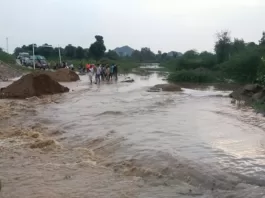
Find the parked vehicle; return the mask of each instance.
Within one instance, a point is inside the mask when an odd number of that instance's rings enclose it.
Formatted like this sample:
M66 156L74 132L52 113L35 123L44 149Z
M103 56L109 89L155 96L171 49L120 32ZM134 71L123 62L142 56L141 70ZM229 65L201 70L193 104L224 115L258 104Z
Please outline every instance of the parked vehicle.
M37 55L35 57L34 55L35 68L44 69L44 70L49 68L49 66L46 60L43 56ZM33 67L33 56L30 56L29 60L30 59L28 67L29 66Z
M28 57L28 59L30 55L28 54L30 53L23 52L21 53L19 53L18 57L17 55L17 59L23 58L24 57Z
M32 63L29 57L25 57L23 60L23 65L26 66L31 66Z
M21 54L20 52L18 56L17 57L17 58L23 66L24 64L25 66L25 60L30 57L29 53L23 52Z

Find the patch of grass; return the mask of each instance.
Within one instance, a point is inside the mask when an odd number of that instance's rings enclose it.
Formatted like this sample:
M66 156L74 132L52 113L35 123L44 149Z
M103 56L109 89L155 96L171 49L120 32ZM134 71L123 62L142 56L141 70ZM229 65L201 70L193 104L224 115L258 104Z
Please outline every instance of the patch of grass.
M16 62L15 57L3 51L0 51L0 60L6 63L11 64L15 64Z
M115 62L114 63L118 65L119 73L127 73L131 72L134 68L138 68L140 66L139 63L127 60L119 60Z
M164 70L171 71L176 71L178 64L178 63L175 59L171 59L171 60L164 62L163 62L159 65L164 68L166 69Z
M31 72L34 70L27 67L14 64L9 64L10 67L15 70L21 71L22 73L26 72L24 73Z
M263 102L254 102L252 105L252 106L257 112L261 113L265 113L265 103Z
M182 71L173 72L175 73L170 73L168 77L168 81L173 82L186 82L203 83L208 83L217 82L218 80L217 75L212 72L202 72L191 70L180 70Z

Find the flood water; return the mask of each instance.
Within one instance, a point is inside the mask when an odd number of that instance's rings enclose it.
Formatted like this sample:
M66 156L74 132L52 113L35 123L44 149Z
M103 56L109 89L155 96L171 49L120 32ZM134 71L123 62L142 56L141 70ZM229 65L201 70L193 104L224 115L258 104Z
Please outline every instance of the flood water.
M74 91L63 95L59 100L59 104L50 104L40 108L38 116L34 117L33 121L43 122L52 127L56 127L65 131L63 141L70 147L80 147L93 149L100 158L100 164L110 167L116 172L120 174L142 177L146 184L150 186L148 190L140 193L139 197L185 197L189 194L182 194L181 186L189 185L188 189L193 187L197 189L189 192L191 197L265 197L265 121L262 115L257 114L250 108L231 103L231 99L227 97L230 91L220 91L211 86L200 89L185 89L181 92L161 92L157 93L147 92L148 87L156 84L165 83L159 75L155 73L146 77L134 75L128 75L135 79L135 83L116 83L96 85L89 85L87 76L81 76L81 81L74 83L63 83Z

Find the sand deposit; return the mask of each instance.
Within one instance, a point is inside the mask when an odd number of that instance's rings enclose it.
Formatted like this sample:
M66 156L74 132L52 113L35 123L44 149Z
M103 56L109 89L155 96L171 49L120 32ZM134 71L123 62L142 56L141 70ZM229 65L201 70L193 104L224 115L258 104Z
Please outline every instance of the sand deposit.
M39 96L53 94L68 92L69 90L68 88L61 85L50 77L50 76L45 74L39 73L32 73L21 77L21 78L5 88L2 88L0 92L0 97L3 98L14 98L23 99L35 96Z

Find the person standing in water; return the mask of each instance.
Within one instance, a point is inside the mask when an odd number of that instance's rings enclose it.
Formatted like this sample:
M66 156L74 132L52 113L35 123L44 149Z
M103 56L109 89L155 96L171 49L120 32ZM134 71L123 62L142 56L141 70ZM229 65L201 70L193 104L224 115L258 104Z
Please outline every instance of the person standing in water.
M110 69L108 64L106 67L106 72L105 70L106 76L106 80L109 81L110 79Z
M116 82L118 79L118 67L115 63L113 70L113 74Z
M114 65L113 63L110 67L110 80L112 80L113 76L114 69Z
M90 66L89 64L89 68L88 66L87 70L89 78L90 84L92 84L93 77L94 71L94 69L91 64Z
M96 84L100 84L100 81L101 71L102 69L100 64L96 69Z
M104 81L105 79L105 71L106 73L105 69L106 71L105 65L103 65L101 71L101 80Z

